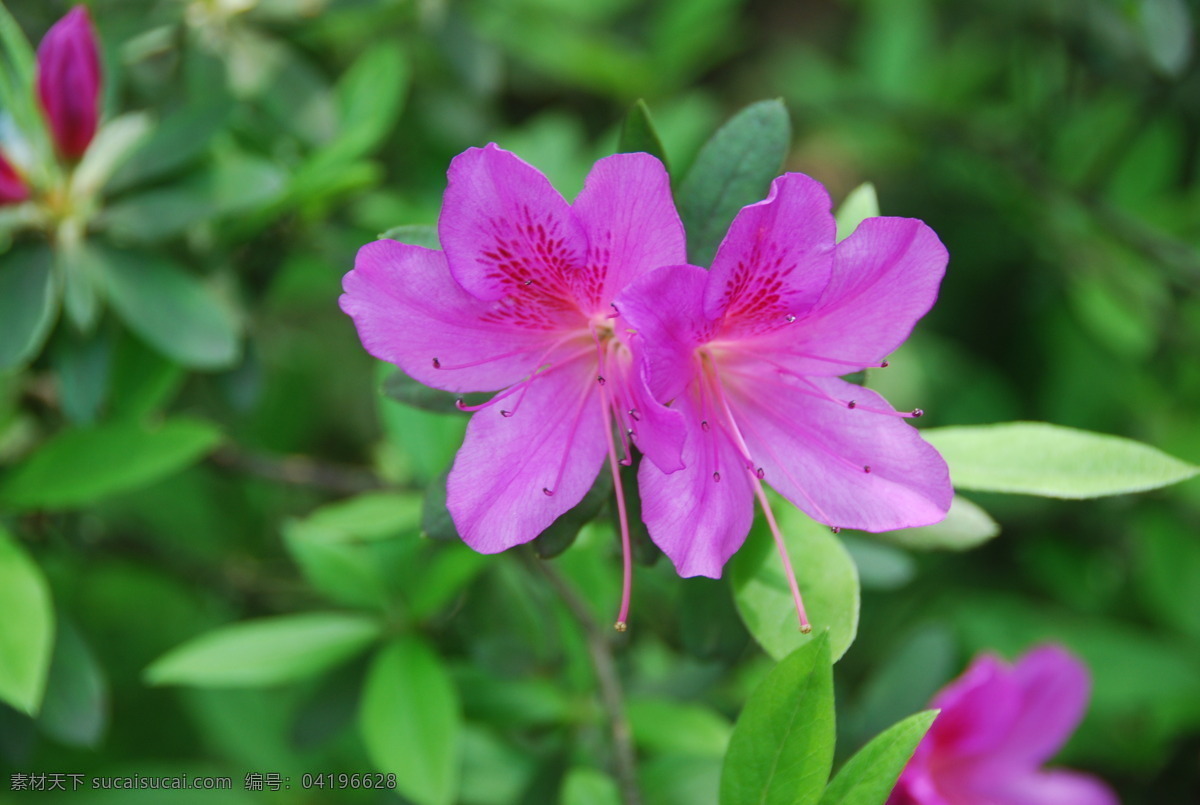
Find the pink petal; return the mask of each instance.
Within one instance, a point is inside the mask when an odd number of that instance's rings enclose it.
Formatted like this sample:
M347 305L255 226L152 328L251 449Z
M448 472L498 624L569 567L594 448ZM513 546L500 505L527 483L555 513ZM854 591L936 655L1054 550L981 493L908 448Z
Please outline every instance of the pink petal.
M593 363L582 361L533 382L513 416L503 417L494 406L474 414L447 481L447 507L465 543L481 553L494 553L531 540L582 499L595 480L607 455L606 418L603 414Z
M646 378L651 392L660 402L668 403L683 392L696 376L695 349L712 338L713 326L703 311L704 291L710 274L703 269L687 265L661 267L635 280L625 289L616 302L624 324L635 332L630 343L636 345L645 363Z
M0 152L0 205L13 204L26 200L29 196L28 189L20 175L3 154Z
M584 310L594 313L603 311L630 281L654 268L686 262L686 241L682 224L674 205L668 174L659 160L645 153L626 153L606 157L595 164L574 204L575 214L584 227L589 243L588 263L590 276L602 279L603 285L587 298Z
M946 464L938 452L901 418L874 413L867 409L893 410L882 397L872 391L834 378L814 378L804 381L782 378L773 381L764 369L755 380L753 375L726 387L737 421L755 462L765 470L766 482L815 519L829 525L877 532L934 523L943 519L950 505L952 490ZM812 394L857 402L855 410Z
M725 319L721 333L724 337L746 337L767 334L789 326L789 317L801 317L811 309L828 283L832 269L836 224L830 210L830 198L821 184L803 174L789 173L776 179L766 200L744 207L735 218L714 259L703 307L709 319Z
M932 230L919 220L899 218L871 218L863 221L851 236L837 245L831 279L815 309L794 323L790 338L779 346L790 354L786 363L791 370L804 374L835 376L877 365L906 340L918 320L931 308L936 298L949 256Z
M98 125L101 81L101 69L95 31L86 6L76 6L50 28L38 46L36 72L37 92L53 138L61 154L70 159L79 159L90 143Z
M587 270L587 235L568 204L538 170L492 143L485 148L470 148L452 160L439 223L439 237L453 276L466 291L482 299L505 301L497 310L514 327L547 330L583 326L578 302L603 285L603 276Z
M494 390L510 385L540 365L563 355L559 349L548 360L538 361L554 342L553 335L506 326L505 320L494 321L495 304L479 300L462 289L451 277L443 253L382 239L363 246L356 257L355 268L344 277L340 306L354 321L366 350L375 357L396 364L417 380L429 386L454 391Z
M961 801L961 805L973 805L986 802L990 805L1120 805L1117 796L1104 782L1093 776L1067 770L1051 770L1010 777L1005 780L996 780L994 788L978 790L976 798Z
M744 542L753 518L753 493L748 474L736 451L716 427L702 430L697 405L689 394L677 399L672 407L681 411L689 425L683 455L684 468L668 475L648 462L641 462L639 477L643 519L653 540L672 561L680 577L701 576L719 579L724 564ZM714 473L720 473L720 481L715 480Z
M1010 678L1010 668L999 658L989 654L977 657L965 672L942 689L930 703L930 707L941 711L923 742L918 755L924 758L928 766L949 766L950 761L990 756L1006 740L1020 704L1019 691Z
M1031 767L1039 766L1054 755L1076 729L1085 712L1090 693L1090 679L1087 668L1068 652L1058 646L1043 646L1026 653L1014 666L1012 676L1022 699L1016 719L1009 733L1004 752L1016 762Z
M639 362L630 368L626 380L630 403L637 419L631 423L634 431L632 438L637 448L663 472L672 473L684 468L683 452L687 436L687 424L682 411L664 405L655 400L648 387L644 364Z

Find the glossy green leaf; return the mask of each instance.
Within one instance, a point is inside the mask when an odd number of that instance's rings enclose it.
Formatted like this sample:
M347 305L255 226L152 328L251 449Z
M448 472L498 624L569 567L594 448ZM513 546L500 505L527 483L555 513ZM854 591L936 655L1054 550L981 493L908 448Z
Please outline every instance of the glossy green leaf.
M455 801L460 754L461 717L457 694L452 681L437 654L422 638L406 635L384 647L372 663L363 691L359 713L360 732L372 762L380 771L396 774L396 790L418 805L448 805Z
M47 682L55 636L55 616L48 585L39 567L22 549L11 535L0 524L0 612L4 613L0 620L0 700L25 713L36 715L41 705Z
M73 746L93 748L100 743L108 726L109 714L109 693L107 679L93 652L74 627L66 623L60 623L49 674L45 699L38 720L39 728L57 741Z
M379 637L382 626L373 618L362 615L327 612L285 615L236 623L203 634L173 649L153 662L143 673L147 683L157 685L173 684L203 687L257 687L274 685L311 676L343 662L360 653Z
M735 726L721 774L720 805L815 805L823 793L832 766L835 736L832 667L828 637L823 633L790 654L775 667L751 694Z
M744 206L765 199L772 180L779 174L790 146L792 126L782 100L769 100L752 104L733 117L705 144L681 185L678 195L679 211L687 233L689 262L708 267L735 214Z
M195 462L214 447L221 437L216 427L200 420L176 418L159 424L114 421L94 428L62 431L46 442L28 459L0 481L0 503L19 508L63 508L79 506L154 482Z
M955 495L945 520L932 525L881 533L878 538L904 547L921 550L943 549L948 550L967 550L993 538L1000 533L1000 526L986 511L963 496Z
M837 229L837 241L843 240L855 231L860 223L867 218L880 216L878 200L875 188L872 183L868 182L860 185L849 194L838 208L835 214Z
M199 369L214 369L231 365L239 355L239 326L230 309L201 281L160 257L142 253L109 251L105 253L103 267L112 303L125 323L160 352L186 366Z
M112 354L110 339L104 334L94 334L89 338L78 337L71 333L60 333L60 339L52 348L54 366L59 384L60 404L65 415L75 424L89 425L95 422L107 396Z
M651 119L649 109L644 100L639 99L630 109L622 124L617 147L617 153L629 153L644 152L656 157L669 169L669 165L664 147Z
M838 539L827 528L815 522L788 504L776 504L775 508L810 621L814 628L813 634L801 634L786 574L770 533L761 519L757 521L746 542L731 562L735 602L745 624L755 638L771 656L781 659L801 645L812 641L827 630L833 659L839 659L853 642L857 631L860 601L859 581L855 564Z
M819 801L819 805L884 805L904 768L937 715L937 711L925 711L916 714L894 725L876 737L858 752L840 769Z
M922 433L943 455L950 467L952 481L957 488L982 491L1018 493L1060 498L1083 499L1155 489L1194 477L1200 468L1174 458L1150 446L1128 439L1038 422L1015 422L992 425L924 429Z
M51 269L52 256L46 247L16 248L3 256L3 267L0 271L0 371L19 366L36 356L49 333L58 311L58 295L54 276Z

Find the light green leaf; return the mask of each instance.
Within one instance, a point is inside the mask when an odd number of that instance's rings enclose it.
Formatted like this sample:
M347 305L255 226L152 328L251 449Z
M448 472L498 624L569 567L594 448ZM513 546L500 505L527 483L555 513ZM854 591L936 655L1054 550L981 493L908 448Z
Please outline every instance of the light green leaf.
M617 147L617 153L629 153L644 152L656 157L663 163L664 167L668 166L665 150L652 121L648 107L644 100L639 99L630 109L622 124Z
M910 582L916 574L915 562L908 553L895 547L859 537L843 535L841 542L854 562L857 569L861 586L866 589L883 590L899 589Z
M49 249L42 247L16 249L3 256L3 266L0 272L0 371L17 367L36 356L50 331L58 311L58 295L51 267L52 258Z
M89 200L94 198L113 174L129 159L153 129L150 117L144 113L136 112L122 115L107 122L99 129L72 175L70 193L76 200Z
M373 661L364 688L359 711L360 731L372 763L383 772L396 774L396 790L419 805L450 805L455 799L460 758L461 717L457 694L452 681L438 656L424 640L415 636L404 636L385 647Z
M1191 12L1185 0L1141 0L1139 17L1146 50L1151 62L1160 72L1169 77L1179 76L1188 65L1193 52L1194 25Z
M339 159L346 160L365 155L378 146L392 130L404 105L410 81L410 66L394 40L379 43L363 52L342 78L334 90L339 113L340 131L331 150L337 151Z
M772 180L779 173L790 146L791 126L787 111L780 99L753 103L733 117L705 144L679 189L679 211L687 233L689 262L708 267L735 214L744 206L765 198Z
M840 241L851 235L863 220L880 215L878 200L874 185L867 181L851 191L836 211L835 216L837 228L837 240Z
M954 495L947 517L941 522L931 525L881 533L876 537L903 547L920 550L940 549L961 551L973 548L997 536L1000 532L1000 526L980 507L963 496Z
M95 748L103 737L109 721L109 694L107 681L103 671L92 652L77 631L67 623L60 623L51 665L45 699L38 720L40 729L58 741L72 746Z
M819 805L884 805L904 768L937 715L937 711L925 711L914 715L894 725L867 744L842 767L821 798Z
M815 522L788 504L776 505L780 525L814 632L808 636L800 632L787 578L772 538L764 523L757 521L746 543L731 562L735 603L749 631L770 655L779 660L828 629L833 658L838 660L853 642L857 631L860 601L859 581L854 563L838 539L825 527Z
M924 429L921 434L940 451L950 467L952 481L957 488L996 492L1020 493L1060 498L1083 499L1154 489L1194 477L1200 469L1133 440L1038 422L1015 422L992 425Z
M728 746L732 729L727 720L714 711L700 704L681 702L658 698L637 698L627 702L627 712L636 744L645 751L660 754L692 755L718 758L723 757Z
M429 225L399 225L391 228L379 235L379 239L386 239L395 240L403 243L436 250L441 249L437 228Z
M231 311L201 282L160 257L142 253L110 251L106 253L103 265L112 302L122 319L137 333L165 355L188 367L213 370L231 365L239 355L239 327Z
M595 769L584 767L575 767L570 769L564 778L560 800L561 805L621 805L622 799L616 782L609 776Z
M99 319L103 297L102 277L95 252L87 242L79 238L60 238L59 246L55 253L56 269L63 284L64 306L69 319L80 333L90 333Z
M374 618L360 615L326 612L287 615L236 623L201 635L173 649L153 662L144 672L145 681L153 685L175 684L205 687L257 687L274 685L311 676L343 662L360 653L380 636L381 626Z
M720 805L815 805L824 790L832 764L835 738L832 669L828 636L823 634L795 650L772 670L751 695L737 721L723 765L720 786Z
M87 504L108 496L149 484L186 467L211 450L220 439L220 431L211 424L200 420L176 418L156 425L131 422L116 422L93 428L63 431L46 442L27 460L13 470L0 483L0 502L18 508L67 508Z
M48 584L39 568L2 526L0 526L0 618L0 700L27 714L36 715L41 705L49 672L55 629L55 617Z

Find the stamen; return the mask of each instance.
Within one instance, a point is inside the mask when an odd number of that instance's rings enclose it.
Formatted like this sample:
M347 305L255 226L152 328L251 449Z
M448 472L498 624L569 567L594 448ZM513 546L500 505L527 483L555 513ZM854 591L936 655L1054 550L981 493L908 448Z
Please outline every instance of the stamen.
M502 409L500 412L501 416L507 418L511 417L513 415L513 411L507 410Z
M924 416L924 411L919 408L915 408L911 413L911 417L915 418L919 418Z
M533 382L539 379L564 368L587 355L587 349L583 350L556 364L551 365L540 371L536 371L527 378L500 392L488 400L477 405L465 405L462 397L458 398L455 403L457 409L464 412L475 412L491 406L519 391L521 394L513 408L506 416L510 416L518 410L526 392Z
M548 496L553 496L561 483L567 462L570 457L574 440L578 431L579 424L590 392L590 387L584 385L584 390L578 402L578 409L573 420L566 444L554 482L550 487L543 487L543 493Z
M498 355L465 364L455 365L444 365L437 356L432 359L432 366L437 369L443 369L448 371L469 368L485 364L529 352L529 349L523 349L512 351ZM550 348L553 349L562 343L558 341Z
M885 368L889 367L890 363L888 360L885 359L880 362L880 368Z
M637 408L631 408L628 412L631 419L636 422L640 422L640 414Z
M755 471L756 477L760 480L765 478L765 471L763 467L758 467Z
M597 376L597 381L599 385L603 386L605 385L607 381L606 381L605 377L601 376Z
M631 597L632 575L632 555L627 513L623 489L612 431L612 423L610 416L612 407L605 392L601 390L600 401L603 410L604 428L607 439L610 470L612 474L617 503L618 517L623 557L623 575L622 596L619 612L614 627L619 633L626 630Z
M707 432L711 429L708 421L706 418L705 420L701 420L700 424L702 431Z
M714 481L716 482L720 482L721 478L720 472L718 471L714 471L712 475Z
M546 487L542 487L542 491L546 496L551 497L554 495L554 491Z
M853 409L857 407L857 403L855 400L851 400L846 403L846 407L849 409Z
M833 534L838 534L842 531L841 527L837 526L831 526L830 529Z
M534 280L532 279L527 279L523 282L524 286L530 286L533 284Z
M871 473L872 469L870 465L864 465L863 470L866 473Z
M620 311L615 303L610 303L611 308L612 306L613 312L605 317L611 319L616 318L620 316Z
M434 368L441 369L441 364L440 360L435 356L432 360L432 364Z
M785 542L760 482L756 478L753 482L754 491L762 508L785 570L785 575L788 581L799 621L799 629L801 633L808 634L812 632L812 626L808 619L796 577Z
M796 316L792 314L788 314L785 318L788 323L792 323L796 321Z

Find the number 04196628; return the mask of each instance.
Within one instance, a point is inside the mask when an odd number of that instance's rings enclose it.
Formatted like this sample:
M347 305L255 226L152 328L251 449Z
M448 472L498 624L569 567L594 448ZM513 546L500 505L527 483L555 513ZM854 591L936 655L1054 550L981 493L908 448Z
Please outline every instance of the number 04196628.
M313 774L305 773L301 779L301 786L305 789L317 788L342 789L396 789L396 775L379 773L352 774L338 773L323 773Z

